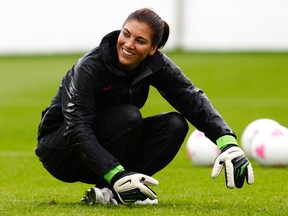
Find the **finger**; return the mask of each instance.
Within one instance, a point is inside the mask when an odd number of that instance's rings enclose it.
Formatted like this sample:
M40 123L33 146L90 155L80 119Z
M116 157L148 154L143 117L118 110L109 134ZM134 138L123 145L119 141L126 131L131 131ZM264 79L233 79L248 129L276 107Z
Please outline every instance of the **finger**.
M225 163L225 172L226 182L226 186L229 188L233 188L235 187L234 176L234 170L232 162L229 160L228 159Z
M248 184L253 184L254 182L254 174L253 169L250 163L249 164L247 167L247 171L246 180Z
M142 183L149 186L157 186L159 183L157 180L149 176L142 174L142 177L140 181Z
M152 200L157 199L157 194L147 186L145 185L139 185L138 189L139 188L141 193L144 194L144 195Z
M217 157L215 161L212 169L211 176L213 178L217 178L220 174L222 170L223 165L222 161L221 163L218 157Z
M238 188L242 188L243 184L244 184L245 178L247 171L246 167L245 170L243 173L244 174L242 174L235 179L235 186Z

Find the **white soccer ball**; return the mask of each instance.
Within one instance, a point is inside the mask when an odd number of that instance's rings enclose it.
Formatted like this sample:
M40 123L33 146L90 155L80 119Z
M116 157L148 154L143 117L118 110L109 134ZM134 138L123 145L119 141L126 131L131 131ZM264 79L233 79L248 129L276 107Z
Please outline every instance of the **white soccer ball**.
M263 130L267 131L268 130L272 130L276 127L280 125L277 121L270 119L266 118L262 118L251 122L251 123L247 125L242 134L241 139L241 146L245 154L248 158L253 159L253 157L251 149L252 142L255 137L259 132Z
M267 130L261 130L253 140L251 145L252 155L255 161L259 163L260 165L265 166L287 166L288 164L288 129L283 126L279 125L272 130L271 129Z
M220 152L219 148L209 139L201 132L197 130L193 131L195 132L192 132L187 141L186 147L186 151L189 159L192 163L193 164L197 166L212 166L214 163L215 158L217 157Z

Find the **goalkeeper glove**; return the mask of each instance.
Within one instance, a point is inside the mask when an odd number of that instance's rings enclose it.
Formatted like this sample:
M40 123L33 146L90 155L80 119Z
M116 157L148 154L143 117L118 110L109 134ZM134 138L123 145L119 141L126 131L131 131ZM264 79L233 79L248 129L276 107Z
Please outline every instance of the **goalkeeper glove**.
M217 178L220 174L224 164L225 170L226 186L229 188L234 188L236 185L236 188L240 188L244 185L245 177L248 184L254 184L254 175L252 167L249 161L246 157L244 153L237 145L236 139L230 135L226 135L218 139L216 142L221 151L215 160L211 175L212 178Z
M125 204L131 204L139 200L143 201L147 199L148 198L152 200L157 199L157 196L155 192L148 187L149 186L157 186L159 182L155 179L149 176L143 174L132 172L127 172L122 169L123 170L118 172L111 178L110 182L108 179L108 181L112 186L117 198L119 199L120 203Z

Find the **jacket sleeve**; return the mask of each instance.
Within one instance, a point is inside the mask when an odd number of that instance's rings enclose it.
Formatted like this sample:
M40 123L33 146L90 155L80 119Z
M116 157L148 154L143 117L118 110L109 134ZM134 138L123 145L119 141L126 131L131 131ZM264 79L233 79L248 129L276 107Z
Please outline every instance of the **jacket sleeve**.
M100 145L94 132L93 127L96 118L95 99L99 88L95 76L92 76L92 63L88 60L84 63L78 63L71 69L63 80L62 95L62 110L67 127L64 135L67 139L68 145L78 150L83 159L84 159L93 171L102 176L120 163L107 151Z
M216 140L220 137L228 134L236 137L235 133L231 129L225 121L212 105L208 98L203 91L195 86L186 75L182 72L180 68L175 65L169 58L164 56L165 63L165 67L161 70L155 73L155 77L154 82L155 86L163 97L178 111L194 126L199 130L205 133L205 134L212 142L216 143Z

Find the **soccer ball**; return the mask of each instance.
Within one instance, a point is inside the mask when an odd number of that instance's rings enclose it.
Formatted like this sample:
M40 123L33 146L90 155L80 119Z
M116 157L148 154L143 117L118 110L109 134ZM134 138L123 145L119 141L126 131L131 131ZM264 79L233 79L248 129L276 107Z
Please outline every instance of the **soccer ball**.
M197 166L212 166L214 163L215 158L217 157L220 152L219 148L209 139L204 135L204 133L197 130L193 131L195 132L192 132L187 141L186 148L187 155L189 159L192 163L193 164Z
M244 130L241 137L241 146L245 154L248 158L253 159L253 157L251 149L252 142L255 137L259 132L263 130L267 131L268 130L272 130L276 127L280 125L277 121L270 119L266 118L262 118L251 122L251 123L247 125L247 126Z
M278 125L276 128L275 126L273 130L261 130L255 137L252 142L251 148L253 157L260 165L265 166L287 166L288 164L288 130L285 126Z

